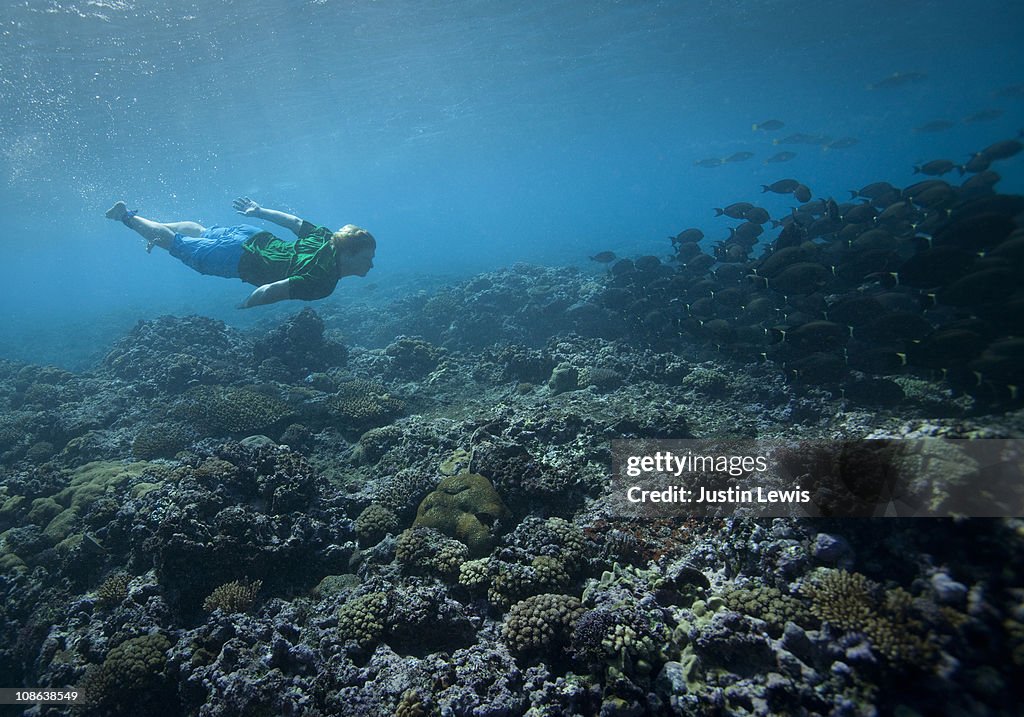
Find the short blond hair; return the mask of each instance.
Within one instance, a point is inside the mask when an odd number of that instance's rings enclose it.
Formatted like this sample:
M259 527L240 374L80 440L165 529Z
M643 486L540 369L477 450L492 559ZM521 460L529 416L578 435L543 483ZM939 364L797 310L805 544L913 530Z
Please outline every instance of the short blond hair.
M367 249L371 249L375 251L376 246L376 242L373 236L364 229L352 224L348 224L333 233L332 238L335 247L338 251L349 254L354 254Z

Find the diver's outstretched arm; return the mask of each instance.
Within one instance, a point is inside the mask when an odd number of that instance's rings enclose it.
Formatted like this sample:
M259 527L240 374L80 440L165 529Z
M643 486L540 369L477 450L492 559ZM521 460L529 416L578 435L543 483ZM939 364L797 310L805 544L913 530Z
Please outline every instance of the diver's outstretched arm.
M290 299L290 283L288 279L284 279L279 281L263 285L254 290L247 299L237 307L241 309L278 302L279 301Z
M298 234L303 222L301 218L285 212L262 208L254 201L247 197L241 197L233 200L233 207L237 213L246 216L270 221L292 231L293 233Z

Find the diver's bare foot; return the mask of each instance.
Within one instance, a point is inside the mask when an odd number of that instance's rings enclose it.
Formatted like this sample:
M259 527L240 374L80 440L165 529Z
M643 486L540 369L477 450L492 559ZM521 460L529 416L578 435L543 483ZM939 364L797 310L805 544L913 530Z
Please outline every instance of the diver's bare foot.
M128 212L125 202L121 201L117 201L105 214L106 218L117 221L123 221Z

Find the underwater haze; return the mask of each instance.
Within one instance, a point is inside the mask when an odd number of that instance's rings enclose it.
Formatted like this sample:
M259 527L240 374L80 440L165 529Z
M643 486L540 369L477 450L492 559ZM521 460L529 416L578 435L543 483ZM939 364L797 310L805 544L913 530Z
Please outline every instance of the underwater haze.
M847 197L846 191L880 179L901 185L914 181L913 165L944 157L957 163L1024 126L1024 56L1018 44L1024 6L1016 2L797 2L788 0L671 2L404 2L280 1L160 2L26 0L0 9L0 233L5 259L1 356L73 367L89 365L135 320L166 314L200 313L243 325L284 308L233 309L249 292L239 281L199 276L102 216L116 199L158 221L193 219L208 225L235 223L230 200L241 195L329 226L356 223L378 237L377 267L367 279L347 278L328 302L342 302L367 282L413 290L432 281L521 262L594 268L587 256L608 249L621 256L670 253L666 238L689 226L701 227L710 240L727 236L711 209L739 200L762 201L773 215L787 213L793 202L760 193L760 185L795 176L820 196ZM776 143L793 133L860 140L847 148ZM1017 157L999 166L1003 193L1020 192L1024 175ZM753 157L708 168L696 163L749 151ZM752 130L769 118L785 123L779 131ZM797 155L786 163L764 162L785 149Z

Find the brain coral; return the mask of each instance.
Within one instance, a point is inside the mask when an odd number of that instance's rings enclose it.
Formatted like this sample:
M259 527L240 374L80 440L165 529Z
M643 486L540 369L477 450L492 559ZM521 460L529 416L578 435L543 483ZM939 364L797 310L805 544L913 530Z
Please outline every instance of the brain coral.
M435 490L424 498L418 509L414 527L431 527L459 540L468 546L470 557L482 557L490 552L493 542L492 528L496 522L508 514L508 510L489 481L482 475L471 473L462 473L442 479Z

